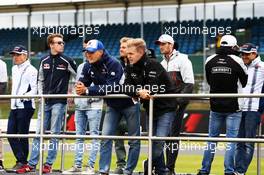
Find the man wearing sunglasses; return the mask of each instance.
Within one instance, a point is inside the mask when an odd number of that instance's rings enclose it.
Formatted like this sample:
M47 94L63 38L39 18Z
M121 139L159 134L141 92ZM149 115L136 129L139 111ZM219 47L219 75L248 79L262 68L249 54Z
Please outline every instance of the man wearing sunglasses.
M62 34L52 34L47 37L47 43L50 48L50 52L48 55L41 59L39 70L38 79L38 94L67 94L69 81L71 76L76 76L76 71L77 69L75 61L68 57L63 55L64 47L64 43ZM44 131L50 128L51 134L59 135L60 133L64 119L66 108L67 98L51 98L49 99L45 99L45 107L44 112L45 116L43 120L44 120ZM30 159L27 165L16 172L22 174L26 172L34 171L38 163L40 150L40 138L34 138L32 145L32 151ZM56 159L58 144L58 138L51 138L49 142L48 157L47 155L46 161L42 169L43 174L50 173L52 172L52 165ZM37 129L36 133L40 134L40 122L41 112L39 109L38 118L38 122Z
M235 37L231 35L226 35L221 38L220 44L220 48L211 56L207 58L205 65L206 79L210 87L210 93L238 93L242 91L242 87L245 87L247 83L247 69L242 60L238 57L239 53L237 49L237 41ZM210 98L210 105L211 109L209 119L209 137L217 137L220 135L222 126L226 125L226 138L236 138L238 134L239 127L241 119L241 110L242 104L240 99L236 98ZM216 149L217 149L216 142L208 142L204 154L202 163L202 167L199 171L198 175L206 175L210 174L211 166L214 156ZM236 143L232 142L233 143L228 142L226 146L226 149L224 161L224 175L234 175L235 173L234 159Z

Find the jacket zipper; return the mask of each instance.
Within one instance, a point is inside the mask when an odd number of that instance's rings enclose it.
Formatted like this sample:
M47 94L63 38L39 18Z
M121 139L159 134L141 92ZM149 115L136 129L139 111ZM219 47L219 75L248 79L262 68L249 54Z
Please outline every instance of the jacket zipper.
M51 76L49 84L49 91L48 91L50 95L51 90L51 86L53 77L54 67L55 62L55 58L51 58L53 59L52 62L53 66L52 64L52 69Z

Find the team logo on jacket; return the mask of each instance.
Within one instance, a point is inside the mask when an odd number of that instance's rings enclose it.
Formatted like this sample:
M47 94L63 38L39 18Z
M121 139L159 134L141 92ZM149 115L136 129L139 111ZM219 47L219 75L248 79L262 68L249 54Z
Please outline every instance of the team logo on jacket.
M151 77L155 78L157 73L154 71L150 71L148 76Z
M66 66L62 64L59 64L56 68L56 69L61 70L66 70Z
M231 68L227 67L212 67L211 73L214 74L220 73L225 74L231 74L232 70Z
M46 63L46 64L43 65L43 69L50 69L50 65Z

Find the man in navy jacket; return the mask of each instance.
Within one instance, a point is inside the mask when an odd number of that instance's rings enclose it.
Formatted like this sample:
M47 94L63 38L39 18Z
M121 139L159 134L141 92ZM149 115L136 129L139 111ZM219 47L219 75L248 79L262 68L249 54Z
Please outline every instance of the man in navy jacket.
M78 95L105 95L112 90L115 86L124 83L124 78L123 69L120 63L115 59L111 57L105 49L101 41L97 40L90 40L87 47L84 49L86 57L88 61L84 66L82 74L75 88ZM128 124L128 135L133 136L140 136L140 106L138 102L133 102L131 98L126 99L107 99L105 100L107 104L106 113L103 124L102 135L115 135L117 126L122 116L124 116ZM101 174L108 174L110 169L111 162L112 144L112 140L107 139L101 141L100 156L100 170L99 170ZM132 174L137 164L140 151L140 140L130 140L128 143L130 147L128 157L127 164L123 174ZM89 85L93 84L93 86Z

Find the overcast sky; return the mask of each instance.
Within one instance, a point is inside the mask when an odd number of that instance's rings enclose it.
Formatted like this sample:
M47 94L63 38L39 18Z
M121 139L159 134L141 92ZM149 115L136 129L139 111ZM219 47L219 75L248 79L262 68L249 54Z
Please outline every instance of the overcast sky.
M156 6L152 7L144 7L144 22L158 22L158 9L161 8L161 13L160 20L171 21L176 21L176 6ZM244 18L248 17L252 18L253 16L252 9L254 1L255 3L255 16L258 17L264 16L264 0L260 0L241 2L246 0L240 0L237 7L237 18L243 17ZM59 24L59 20L58 13L60 13L60 25L74 25L74 11L66 11L60 12L53 11L51 12L45 13L44 22L45 26L55 26ZM233 17L233 8L232 3L221 3L213 4L209 3L211 4L207 4L206 13L207 18L212 19L214 16L213 11L215 5L215 18L219 19L224 17L224 19ZM0 14L0 28L8 28L12 27L12 15L13 15L13 27L27 27L27 13L20 13L20 14ZM197 11L197 19L201 20L203 17L203 4L194 4L190 5L182 5L181 12L181 20L194 20L194 8L196 5ZM91 25L90 16L92 11L92 24L107 24L106 11L110 9L105 10L99 9L100 10L86 10L85 21L87 25ZM123 10L125 9L119 8L109 10L109 23L122 23L124 18L123 15ZM141 19L140 8L133 7L128 9L128 22L131 23L140 22ZM43 24L42 20L43 16L41 15L45 12L37 12L32 14L32 21L31 19L32 26L42 26ZM78 16L79 24L80 26L83 22L83 15L82 10ZM24 0L20 0L21 2Z

